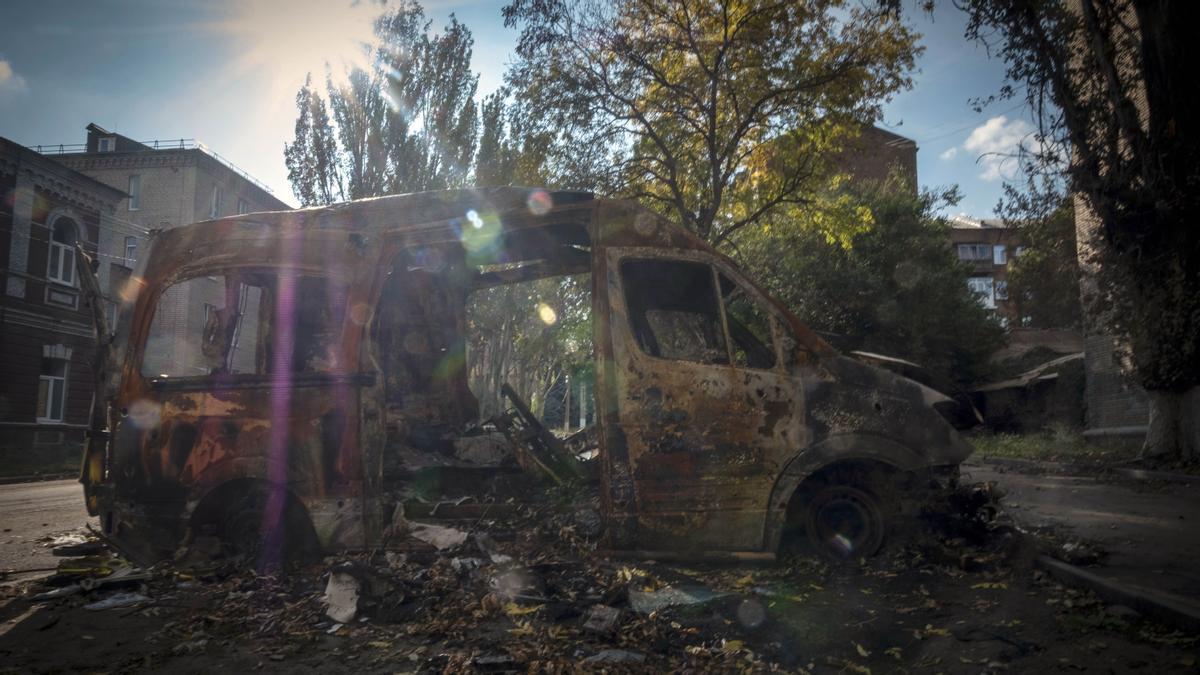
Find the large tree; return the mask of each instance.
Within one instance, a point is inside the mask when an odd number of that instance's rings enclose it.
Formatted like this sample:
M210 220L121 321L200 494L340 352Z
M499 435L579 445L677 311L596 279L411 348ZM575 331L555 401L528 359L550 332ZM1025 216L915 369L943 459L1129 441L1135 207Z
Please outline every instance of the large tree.
M970 268L959 261L948 245L950 225L934 212L957 201L956 189L912 195L906 179L898 174L885 183L845 187L787 215L769 218L763 227L746 230L734 238L734 258L755 272L760 281L809 325L841 349L865 350L903 358L922 364L938 381L970 384L988 374L988 357L1003 344L1004 332L991 312L983 307L966 283Z
M1016 221L1016 226L1024 242L1020 255L1015 255L1009 262L1008 293L1017 305L1025 327L1050 329L1057 328L1077 329L1081 326L1080 271L1077 248L1075 213L1072 202L1068 199L1043 216L1039 213L1036 218Z
M452 16L442 32L434 35L420 5L414 2L398 2L376 22L376 44L369 46L371 67L353 69L348 73L326 73L328 104L308 80L297 96L298 117L293 142L285 146L285 158L294 192L304 205L325 204L343 198L351 199L422 190L461 187L469 182L478 134L478 111L475 97L479 77L470 70L473 42L471 31Z
M294 139L291 144L285 144L285 163L289 170L288 178L302 206L328 204L343 198L338 163L338 150L325 101L312 89L312 79L310 75L296 97L298 116L295 124Z
M1194 64L1200 61L1200 41L1192 34L1200 14L1199 3L1169 0L959 0L970 16L967 37L987 42L1005 60L1010 83L999 95L1025 97L1040 125L1036 147L1025 157L1032 176L1060 173L1077 200L1082 222L1080 247L1091 276L1085 286L1086 306L1127 348L1130 372L1149 394L1152 412L1143 454L1196 461L1200 455L1200 230L1194 223L1200 208L1200 92L1195 83ZM1034 179L1029 188L1034 195L1046 185ZM1033 198L1031 204L1053 204L1053 199Z
M526 118L554 136L547 163L564 185L594 186L656 206L707 240L718 243L782 206L804 202L813 192L823 158L847 131L874 120L887 97L909 85L918 37L885 8L835 0L578 0L514 0L504 11L506 26L521 28L516 59L507 80Z

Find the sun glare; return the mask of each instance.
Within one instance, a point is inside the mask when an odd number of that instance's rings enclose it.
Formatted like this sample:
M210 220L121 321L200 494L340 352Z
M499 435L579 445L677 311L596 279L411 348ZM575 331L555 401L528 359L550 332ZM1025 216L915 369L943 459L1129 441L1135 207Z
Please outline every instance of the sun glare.
M240 51L236 56L237 67L242 70L263 72L269 75L274 86L294 91L309 72L318 82L324 79L327 64L335 81L343 79L347 71L354 66L365 67L369 64L367 45L373 40L373 22L383 9L380 3L346 0L235 0L230 4L230 17L218 26L219 31L234 38Z

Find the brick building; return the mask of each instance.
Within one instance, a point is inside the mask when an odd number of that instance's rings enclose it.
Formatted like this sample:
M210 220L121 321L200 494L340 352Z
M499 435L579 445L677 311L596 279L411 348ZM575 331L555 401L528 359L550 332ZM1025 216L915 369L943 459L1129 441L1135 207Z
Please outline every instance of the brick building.
M1017 327L1022 325L1019 308L1008 292L1008 265L1011 258L1018 256L1023 248L1021 238L1016 228L1007 227L1001 219L973 219L960 215L950 218L951 230L951 243L959 259L971 265L972 269L968 284L985 307L994 310L1005 325Z
M867 126L862 128L858 137L848 142L846 148L833 159L833 164L838 170L848 174L853 182L880 182L888 178L893 170L898 169L902 172L911 191L915 195L918 189L917 172L917 145L915 141L875 126Z
M243 213L288 210L290 206L273 196L263 185L199 143L187 139L140 142L89 123L85 145L39 147L43 152L52 153L57 161L96 180L128 193L117 209L129 227L113 234L113 241L100 240L100 249L121 252L100 266L100 284L106 295L110 319L115 323L122 290L132 272L139 252L144 250L149 231ZM211 309L225 304L216 282L208 289L196 283L173 289L154 320L160 324L156 334L177 336L175 341L158 345L157 362L169 369L176 362L191 363L189 337L199 335Z
M75 260L77 241L89 254L97 255L100 241L111 238L121 225L116 215L125 193L6 139L0 138L0 283L5 291L0 296L0 455L9 467L30 465L30 455L66 457L81 442L88 423L93 393L92 367L95 342L91 310L81 292Z

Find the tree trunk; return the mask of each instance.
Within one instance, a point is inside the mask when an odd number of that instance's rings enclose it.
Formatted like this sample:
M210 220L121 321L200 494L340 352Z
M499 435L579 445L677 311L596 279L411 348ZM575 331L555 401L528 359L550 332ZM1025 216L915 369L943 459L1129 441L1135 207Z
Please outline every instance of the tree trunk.
M1200 386L1195 386L1185 392L1149 391L1150 412L1149 427L1142 452L1143 459L1157 458L1193 462L1200 460Z

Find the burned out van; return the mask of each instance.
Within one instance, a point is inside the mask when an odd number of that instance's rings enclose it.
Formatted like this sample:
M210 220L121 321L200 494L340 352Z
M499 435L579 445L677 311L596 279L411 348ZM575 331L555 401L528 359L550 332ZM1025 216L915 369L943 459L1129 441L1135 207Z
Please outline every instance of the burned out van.
M294 211L250 214L160 231L126 294L118 334L109 341L105 390L81 473L88 507L109 539L137 558L163 557L200 535L213 536L230 549L369 549L383 546L397 505L393 483L417 476L431 429L442 438L490 428L503 435L516 466L547 481L598 481L606 549L649 556L771 557L788 523L799 525L828 556L865 556L877 550L904 495L952 479L970 449L938 411L950 400L925 386L839 354L754 283L747 273L686 230L636 205L583 193L501 188L401 195ZM590 275L595 380L596 456L586 463L564 448L510 388L511 411L483 425L465 370L466 303L474 290L562 275ZM443 472L442 488L489 474L485 461L472 472Z

